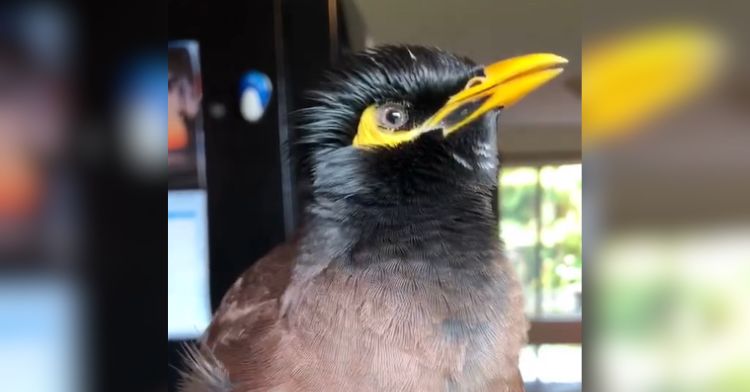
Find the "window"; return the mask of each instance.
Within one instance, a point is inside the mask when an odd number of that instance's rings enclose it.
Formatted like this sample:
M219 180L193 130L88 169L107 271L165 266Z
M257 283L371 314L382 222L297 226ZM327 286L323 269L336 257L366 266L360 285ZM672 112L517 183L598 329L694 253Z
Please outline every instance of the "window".
M506 250L524 285L526 297L526 311L532 319L580 318L581 312L582 266L581 249L581 164L570 165L504 168L501 177L501 236L505 242Z
M582 310L581 195L582 185L581 164L554 165L505 167L501 173L499 198L501 214L500 231L509 258L514 265L524 287L527 313L531 322L528 345L521 354L520 365L529 390L547 390L543 385L581 383L581 320Z

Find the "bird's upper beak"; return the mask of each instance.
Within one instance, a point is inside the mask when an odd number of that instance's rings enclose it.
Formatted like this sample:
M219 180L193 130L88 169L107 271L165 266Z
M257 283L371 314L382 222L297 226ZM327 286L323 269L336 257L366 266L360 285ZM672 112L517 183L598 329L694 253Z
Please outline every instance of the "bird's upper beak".
M457 130L491 110L507 107L517 102L531 92L552 79L562 72L562 66L568 62L565 58L552 54L541 53L520 56L500 61L485 67L483 71L483 75L472 78L464 89L451 97L442 108L421 125L424 130L441 128L446 136Z

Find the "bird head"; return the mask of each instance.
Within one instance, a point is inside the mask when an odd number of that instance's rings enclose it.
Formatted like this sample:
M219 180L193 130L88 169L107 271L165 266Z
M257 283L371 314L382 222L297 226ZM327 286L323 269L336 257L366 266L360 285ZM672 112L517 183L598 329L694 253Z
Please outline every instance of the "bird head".
M314 195L327 199L357 201L371 205L407 205L452 194L455 189L479 189L496 187L497 175L496 119L498 111L512 105L535 89L558 75L567 61L563 58L552 54L534 54L515 57L485 66L478 65L468 59L438 49L418 46L385 46L348 57L335 69L330 72L324 85L310 96L315 103L303 111L299 142L312 173Z

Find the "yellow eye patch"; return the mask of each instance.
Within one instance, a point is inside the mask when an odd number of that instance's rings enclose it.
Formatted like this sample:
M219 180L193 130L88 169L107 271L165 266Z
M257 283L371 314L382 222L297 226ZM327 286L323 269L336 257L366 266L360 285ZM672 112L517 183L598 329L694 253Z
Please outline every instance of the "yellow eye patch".
M403 125L408 123L408 112L396 103L370 106L362 113L353 142L353 147L362 148L382 146L391 147L414 140L422 133L434 129L442 129L443 136L447 136L461 129L490 111L508 107L514 104L534 90L559 75L567 59L546 52L515 57L492 64L483 68L483 76L470 79L462 90L447 99L446 103L421 124L411 123L413 128L403 130Z
M354 147L362 148L383 146L390 147L398 145L415 139L421 132L419 129L405 130L393 130L385 128L379 125L377 109L377 105L373 105L364 110L361 116L356 135L352 143Z

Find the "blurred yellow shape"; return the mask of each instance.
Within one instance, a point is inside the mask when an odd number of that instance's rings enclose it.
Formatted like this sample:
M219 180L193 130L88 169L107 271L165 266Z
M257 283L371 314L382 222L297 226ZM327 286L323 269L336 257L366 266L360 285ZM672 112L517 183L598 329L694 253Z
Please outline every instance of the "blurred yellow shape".
M637 132L647 122L677 105L705 90L715 78L724 61L724 43L715 31L698 25L683 24L679 25L663 25L646 29L642 28L597 40L593 43L584 45L582 56L582 130L584 147L588 147L629 134Z

